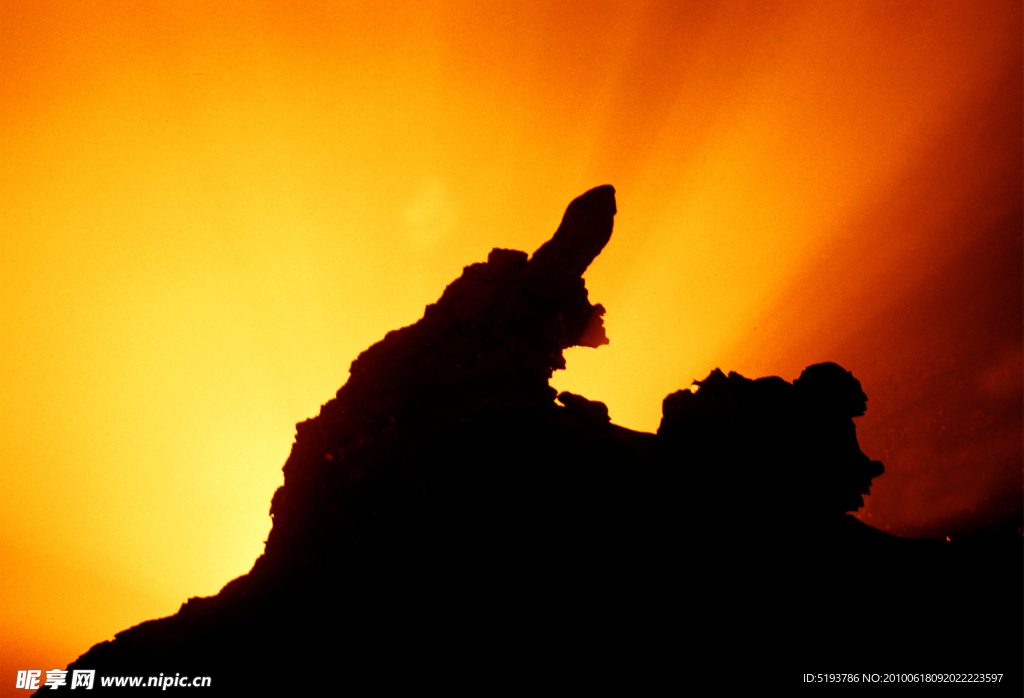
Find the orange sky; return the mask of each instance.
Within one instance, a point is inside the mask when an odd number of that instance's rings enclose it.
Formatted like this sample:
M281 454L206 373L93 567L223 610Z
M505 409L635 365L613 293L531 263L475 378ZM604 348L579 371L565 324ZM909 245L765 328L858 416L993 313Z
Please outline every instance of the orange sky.
M863 450L887 464L861 517L893 532L934 537L973 529L1021 509L1022 299L1022 15L1020 2L734 2L452 3L4 2L0 3L0 497L0 691L11 691L16 669L63 667L93 644L145 619L172 614L188 596L209 595L250 568L270 528L269 505L298 422L312 416L346 379L350 360L389 330L415 322L460 270L497 246L533 250L553 232L569 200L598 183L616 185L619 213L611 242L586 275L592 300L607 306L608 347L571 350L555 385L606 402L616 423L656 430L662 397L715 368L794 379L805 365L833 359L855 373L871 400L859 427Z

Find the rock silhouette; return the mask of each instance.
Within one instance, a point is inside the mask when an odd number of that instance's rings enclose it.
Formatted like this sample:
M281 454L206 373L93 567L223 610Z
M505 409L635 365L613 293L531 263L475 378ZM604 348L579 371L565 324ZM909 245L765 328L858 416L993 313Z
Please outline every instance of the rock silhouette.
M610 423L606 405L548 386L568 346L606 344L601 305L591 303L581 275L610 239L616 207L613 187L602 185L571 202L555 235L533 254L495 248L486 263L470 264L414 325L392 332L353 361L349 380L314 418L301 423L271 508L273 529L253 569L210 598L192 598L172 617L142 623L89 650L68 668L95 669L98 675L209 675L213 691L364 688L404 683L501 688L545 676L580 684L621 680L634 688L648 681L691 686L693 674L729 667L731 680L775 677L797 683L804 672L1002 672L1019 681L1021 649L1021 547L1019 533L954 543L898 539L850 518L883 468L859 450L853 417L863 414L867 399L855 377L834 363L811 366L792 384L778 378L750 379L716 370L694 387L667 396L658 434L639 433Z

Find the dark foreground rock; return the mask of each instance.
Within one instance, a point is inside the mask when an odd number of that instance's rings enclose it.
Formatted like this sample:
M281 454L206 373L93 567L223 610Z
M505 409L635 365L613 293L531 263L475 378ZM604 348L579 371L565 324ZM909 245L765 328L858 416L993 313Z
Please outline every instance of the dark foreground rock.
M792 385L778 378L755 380L714 371L698 387L667 396L659 434L638 433L610 423L606 406L566 392L557 396L548 383L567 347L604 345L603 308L590 301L581 275L608 241L616 208L611 186L593 189L571 203L555 236L533 254L495 248L485 263L469 265L414 325L390 333L352 363L350 379L316 417L301 423L271 508L273 526L263 554L248 574L231 582L215 597L191 599L172 617L143 623L95 646L70 666L106 676L211 676L210 693L367 690L396 684L490 691L513 686L608 684L690 686L701 676L726 684L800 683L802 673L1003 672L1005 682L1021 680L1022 554L1020 533L947 543L899 539L850 518L883 466L861 453L852 418L863 413L867 398L852 375L832 363L809 367Z

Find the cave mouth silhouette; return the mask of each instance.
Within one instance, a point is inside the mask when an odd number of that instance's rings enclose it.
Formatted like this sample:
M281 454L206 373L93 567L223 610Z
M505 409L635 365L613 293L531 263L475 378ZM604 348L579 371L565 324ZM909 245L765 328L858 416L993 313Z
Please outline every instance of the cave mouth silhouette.
M776 376L753 380L716 369L696 386L667 395L656 435L613 425L604 404L550 387L552 371L565 367L565 348L606 344L601 305L591 303L581 275L610 239L616 208L614 188L605 184L571 201L554 236L532 254L494 248L486 262L469 265L415 324L389 333L352 362L349 380L314 418L301 422L271 507L273 529L251 572L228 583L217 596L189 599L175 616L141 623L94 647L68 667L106 674L146 676L169 672L213 677L213 688L279 690L377 687L393 683L502 687L552 677L578 685L620 680L630 685L689 685L694 672L729 667L731 680L762 684L767 676L797 683L806 672L1003 672L1007 683L1021 680L1022 559L1019 535L944 543L893 537L850 517L884 467L860 451L853 418L864 413L868 398L854 376L833 362L810 366L792 384Z

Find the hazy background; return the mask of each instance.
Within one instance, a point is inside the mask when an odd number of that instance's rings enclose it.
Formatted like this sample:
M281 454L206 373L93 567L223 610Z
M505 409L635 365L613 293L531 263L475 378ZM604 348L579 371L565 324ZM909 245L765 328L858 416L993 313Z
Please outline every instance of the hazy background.
M858 426L863 450L887 465L860 518L895 534L936 537L974 531L1019 515L1022 507L1022 144L1024 60L1021 2L507 2L3 2L0 21L0 691L13 693L16 670L62 668L93 644L146 619L173 614L189 596L210 595L251 567L270 528L269 505L298 422L314 415L345 381L350 361L389 330L415 322L466 264L483 261L492 246L533 250L552 234L569 200L599 183L616 185L619 213L611 242L586 275L592 300L605 304L609 347L571 350L555 385L606 402L617 424L655 431L663 397L716 368L793 379L809 364L833 359L855 373L871 400ZM778 507L787 506L787 473L778 473Z

